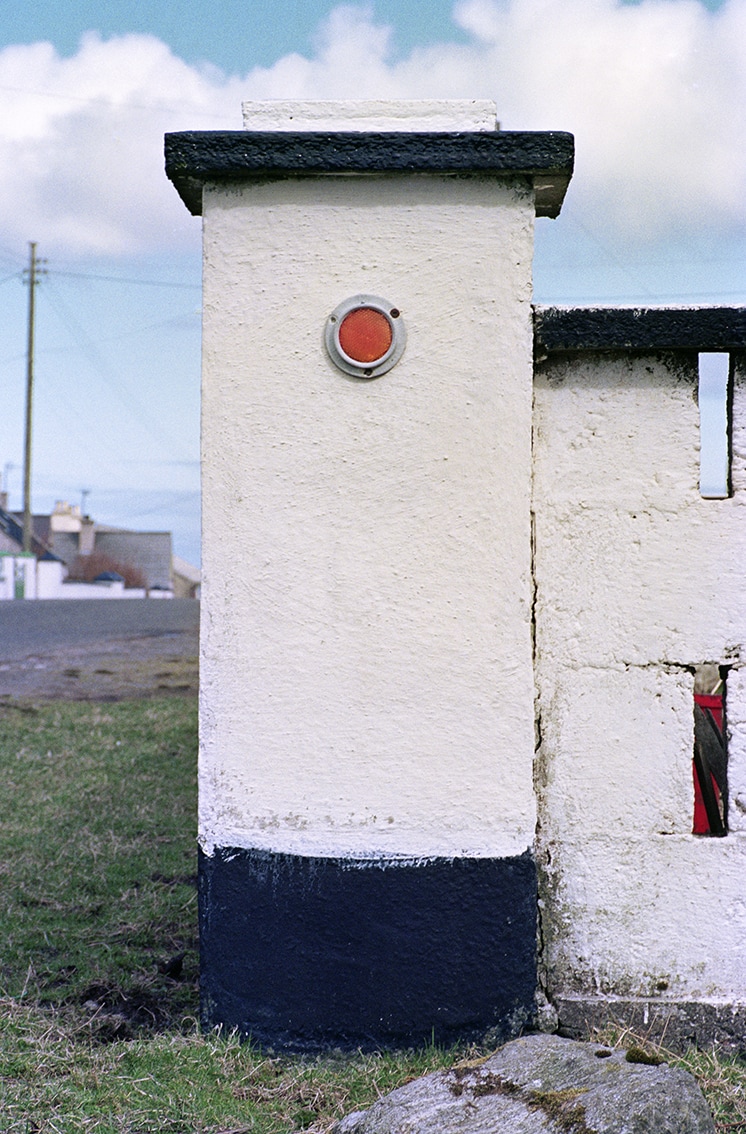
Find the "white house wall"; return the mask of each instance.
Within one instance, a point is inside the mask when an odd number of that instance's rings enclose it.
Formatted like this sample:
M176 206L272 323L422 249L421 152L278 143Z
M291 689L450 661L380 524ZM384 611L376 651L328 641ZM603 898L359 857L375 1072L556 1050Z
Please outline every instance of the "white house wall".
M743 370L734 389L734 495L725 500L703 500L698 491L699 436L696 353L581 353L555 356L539 366L535 382L534 473L538 747L539 855L543 868L541 903L546 982L554 998L609 996L737 1004L746 1002L746 966L743 960L746 906L743 858L746 847L746 701L744 682L746 511L743 435L746 413ZM730 834L720 839L692 835L693 667L706 662L727 666L728 773L731 786Z
M36 563L36 577L37 589L36 598L41 599L50 599L59 597L64 584L65 566L60 560L52 559L39 559Z

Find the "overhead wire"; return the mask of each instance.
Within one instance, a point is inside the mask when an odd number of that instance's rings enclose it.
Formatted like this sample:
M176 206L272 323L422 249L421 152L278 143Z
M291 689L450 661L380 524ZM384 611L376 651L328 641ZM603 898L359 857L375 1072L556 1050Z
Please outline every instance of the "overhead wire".
M197 490L185 490L176 492L167 493L156 506L136 509L131 512L133 518L157 514L164 511L171 512L177 512L187 504L199 500L201 493Z
M650 287L642 278L640 270L658 268L664 265L692 263L692 259L670 261L666 259L641 261L633 259L622 260L609 241L602 238L597 231L579 218L575 210L567 210L563 217L565 228L574 228L584 234L587 239L601 254L602 262L620 272L630 282L630 291L621 295L606 295L599 297L597 289L591 296L583 294L562 298L554 296L549 300L538 300L542 303L588 303L596 306L608 303L633 303L637 306L644 306L639 297L647 297L653 305L662 305L676 302L707 303L713 298L724 298L730 296L746 296L746 285L738 291L718 291L702 287L698 292L672 292ZM735 261L715 256L704 259L697 257L697 263L731 263ZM554 265L547 263L543 270L548 274L555 270L567 273L568 264ZM576 259L572 266L577 268L582 266L582 261ZM541 289L538 283L535 290Z
M153 425L152 416L129 388L124 392L125 384L120 375L107 363L74 314L62 298L52 282L52 286L45 287L43 293L68 331L78 344L79 348L92 364L93 370L108 387L134 420L160 445L166 444L170 450L174 440Z
M35 97L52 99L56 102L65 101L78 104L104 106L110 108L114 105L112 97L76 95L65 92L59 92L0 84L0 91L28 95ZM184 105L155 101L148 103L134 102L124 98L123 103L127 109L146 111L151 113L156 110L165 113L183 115L185 110ZM190 108L190 115L193 120L201 118L225 123L227 117L226 113L217 113L194 108Z
M83 354L87 357L98 378L106 385L135 421L161 446L172 448L173 442L159 427L152 415L126 385L121 375L110 365L97 348L96 343L112 342L180 322L185 316L174 317L94 341L65 302L54 282L58 279L65 279L179 290L200 291L201 284L169 280L110 275L54 269L49 271L47 283L42 292ZM707 291L708 300L702 299L702 293L680 293L675 296L668 293L662 301L659 294L643 284L635 269L646 265L622 262L604 240L574 216L567 219L584 233L589 241L597 247L604 260L625 275L630 283L630 292L622 295L606 295L602 297L554 296L544 303L594 303L636 302L639 307L641 296L645 301L664 302L680 301L705 302L718 297L744 296L744 291ZM133 517L151 515L170 506L172 510L187 506L187 501L199 498L199 492L169 493L161 506L132 512ZM0 285L21 278L24 269L18 256L10 250L0 246L0 262L19 266L12 273L0 278ZM109 493L134 495L131 489L96 490L98 498ZM158 463L191 464L195 463L175 461ZM24 357L19 353L12 360ZM55 348L47 348L49 354Z
M202 285L198 283L183 283L172 281L142 279L126 277L100 275L91 273L83 273L60 270L55 270L54 275L56 276L96 281L159 287L179 289L200 290Z
M97 378L105 384L142 430L154 440L162 452L164 447L173 452L174 441L124 382L120 373L110 365L65 299L61 289L55 282L57 278L117 284L151 286L184 290L198 290L200 285L149 277L117 276L52 269L45 280L43 299L54 311L74 345L87 357ZM199 498L199 491L187 489L161 494L157 505L129 510L133 520L139 516L171 512L174 516L189 515ZM190 321L199 312L190 312L136 327L117 335L97 339L98 343L114 341ZM94 490L99 499L109 496L137 498L140 494L136 488L105 489L95 485ZM65 427L67 436L75 435L86 416L84 411L72 415ZM0 259L19 266L7 279L22 280L24 268L12 253L5 257L0 253ZM166 458L154 463L192 468L199 467L199 461ZM90 445L91 426L83 429L76 442L82 448ZM65 347L49 347L38 351L41 355L63 352ZM13 355L13 361L24 359L23 351ZM60 492L59 478L55 477L54 493ZM46 477L36 477L40 488ZM72 391L68 391L64 400L68 401ZM0 276L0 283L7 281Z

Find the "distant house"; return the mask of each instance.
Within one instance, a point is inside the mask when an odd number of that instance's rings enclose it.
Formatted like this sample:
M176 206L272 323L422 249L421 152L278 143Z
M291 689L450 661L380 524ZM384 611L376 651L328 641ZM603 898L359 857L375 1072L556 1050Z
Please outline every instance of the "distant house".
M57 585L57 580L61 581L64 574L64 566L45 541L32 532L31 552L23 552L23 528L17 517L6 510L4 494L0 494L0 600L10 599L46 597L45 591Z
M22 552L23 546L23 534L22 517L7 511L0 499L0 552L15 554ZM35 524L32 533L31 552L37 559L48 559L57 558L49 544L41 533L42 527Z
M32 517L32 552L24 558L34 562L23 562L22 514L9 512L0 498L0 557L11 557L6 570L0 569L0 598L27 597L198 597L200 571L184 561L173 557L171 532L137 532L97 523L75 506L59 500L50 514L37 514ZM111 579L112 573L121 578ZM43 569L43 562L51 565Z
M96 525L94 533L94 542L93 553L102 555L114 562L134 567L141 573L147 590L172 591L172 537L170 532L137 532Z
M58 500L50 516L34 516L34 528L44 534L55 555L59 556L73 575L79 574L80 560L92 556L110 561L109 569L130 568L137 572L146 591L172 592L172 538L170 532L137 532L96 523L88 516L82 515L79 507ZM127 577L127 571L120 572Z

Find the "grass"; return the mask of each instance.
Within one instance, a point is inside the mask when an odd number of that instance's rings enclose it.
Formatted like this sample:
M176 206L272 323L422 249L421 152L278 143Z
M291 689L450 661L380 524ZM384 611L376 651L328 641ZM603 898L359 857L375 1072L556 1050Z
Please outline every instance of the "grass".
M0 813L3 817L0 856L4 933L0 961L0 994L61 1009L99 1003L94 1032L118 1026L126 1036L154 1023L180 1027L182 1018L196 1014L197 976L195 829L196 784L194 702L180 697L161 701L134 701L103 705L56 702L45 706L0 707ZM175 982L157 971L183 952L181 981Z
M50 1014L17 1003L6 1006L3 1042L6 1083L0 1103L0 1129L5 1131L66 1132L95 1131L99 1134L157 1134L279 1132L308 1128L323 1129L350 1110L362 1107L411 1077L447 1064L447 1054L439 1051L307 1060L270 1057L231 1036L165 1033L97 1046Z
M0 1131L21 1134L279 1134L292 1130L325 1131L343 1114L360 1109L408 1079L451 1064L465 1053L429 1048L421 1051L303 1059L269 1054L229 1036L201 1033L197 1027L198 985L196 882L196 708L194 698L173 696L158 700L0 705L0 907L3 928L0 949ZM720 1134L746 1129L746 1063L719 1052L675 1056L625 1032L602 1038L619 1046L639 1045L694 1073L715 1114Z
M0 1131L19 1134L94 1131L98 1134L180 1134L249 1131L261 1134L328 1125L349 1110L365 1106L406 1079L447 1064L449 1054L433 1048L422 1052L304 1060L272 1057L230 1036L202 1035L197 1028L198 992L196 876L196 706L193 698L171 697L161 700L0 705L0 897L3 929L0 950Z

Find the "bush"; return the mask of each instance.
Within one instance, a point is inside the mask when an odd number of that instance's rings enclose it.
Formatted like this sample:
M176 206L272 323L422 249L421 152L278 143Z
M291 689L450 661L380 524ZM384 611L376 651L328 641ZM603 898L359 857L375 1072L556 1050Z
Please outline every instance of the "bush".
M77 556L70 569L68 575L69 581L92 582L103 572L114 572L120 575L124 580L125 588L147 588L147 582L144 572L138 567L130 563L123 563L104 553L95 551L91 554Z

